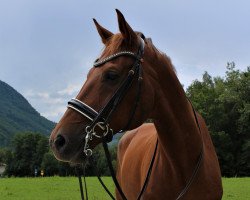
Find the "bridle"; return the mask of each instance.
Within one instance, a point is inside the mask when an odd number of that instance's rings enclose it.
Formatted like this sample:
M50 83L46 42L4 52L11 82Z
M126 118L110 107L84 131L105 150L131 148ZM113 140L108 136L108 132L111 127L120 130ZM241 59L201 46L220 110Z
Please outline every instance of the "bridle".
M92 150L89 145L89 141L93 139L93 137L99 138L104 138L108 141L111 141L113 136L113 131L110 127L109 122L111 117L113 113L116 109L119 104L125 96L128 90L132 84L134 79L137 77L138 79L138 86L136 98L134 107L131 113L127 124L121 131L126 130L129 126L135 113L139 100L141 88L142 72L141 60L144 52L144 40L140 37L140 45L137 54L129 51L122 51L112 55L102 60L98 61L94 63L94 67L99 67L108 62L118 57L123 56L127 56L131 57L135 59L135 61L132 67L128 73L127 78L122 82L120 86L113 95L103 108L98 112L85 103L77 99L71 99L68 103L68 107L76 111L91 121L91 123L85 129L86 134L85 139L84 152L86 156L92 156ZM102 134L98 134L97 127L102 130Z
M112 60L121 56L126 56L131 57L135 59L134 63L128 73L127 77L121 84L103 108L98 112L90 106L83 102L78 99L71 99L68 103L68 108L70 108L82 115L92 122L85 128L85 137L84 152L87 158L91 157L93 152L89 145L89 141L93 140L94 137L102 140L102 142L108 162L109 169L114 182L123 200L127 200L117 180L111 161L111 157L108 149L107 142L112 140L113 136L113 131L109 124L112 115L116 109L119 104L123 99L127 93L133 82L137 77L137 91L134 105L130 113L129 119L125 127L119 131L127 130L130 125L132 121L138 105L140 98L141 87L142 77L142 58L144 51L144 41L140 36L140 44L138 50L136 54L130 51L122 51L107 57L106 59L99 60L94 63L94 67L99 67L108 62ZM202 149L191 177L186 184L184 188L179 194L176 200L180 199L187 192L194 180L200 168L203 157L203 142L202 145ZM155 147L143 186L139 194L137 199L139 200L142 196L147 186L151 173L155 159L158 145L158 141L157 139ZM190 103L193 110L194 116L200 133L201 135L201 129L197 117L196 113L191 102ZM107 188L102 181L98 174L98 178L104 188L112 199L115 199ZM79 177L82 200L85 196L83 195L80 176ZM86 182L85 184L85 192L86 190ZM102 131L101 135L99 130Z
M141 90L142 76L142 57L144 53L144 49L145 45L144 41L140 36L140 42L138 50L136 54L130 51L122 51L107 57L106 59L99 60L94 63L94 67L99 67L108 62L112 60L121 56L126 56L131 57L135 60L125 79L114 93L110 99L102 109L98 112L90 106L83 102L78 99L71 99L68 103L68 108L70 108L82 115L92 122L85 128L85 137L84 152L87 158L91 156L93 152L90 147L89 142L95 137L102 140L103 145L108 163L109 168L114 182L123 200L127 199L122 190L116 178L113 167L111 161L110 156L107 145L107 141L111 141L113 136L113 131L110 127L109 122L113 113L116 109L127 93L133 82L137 79L137 90L133 107L132 107L128 121L125 127L120 130L119 132L126 130L130 125L132 121L138 105L140 97ZM155 148L148 171L144 184L139 194L138 199L140 199L142 195L146 188L152 169L155 158L156 153L158 144L158 140L157 140ZM99 176L98 178L99 180L112 199L115 199L112 195L103 184ZM100 130L103 132L100 134ZM81 186L81 180L80 183Z

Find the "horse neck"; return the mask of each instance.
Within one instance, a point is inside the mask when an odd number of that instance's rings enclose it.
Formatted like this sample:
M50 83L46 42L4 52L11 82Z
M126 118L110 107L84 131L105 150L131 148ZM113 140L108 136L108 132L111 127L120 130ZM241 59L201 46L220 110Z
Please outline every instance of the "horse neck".
M155 88L158 88L156 93L155 110L153 114L154 123L156 127L158 134L159 142L160 146L168 161L170 160L171 164L174 165L175 169L183 170L184 167L188 172L193 169L199 155L201 151L202 142L201 135L198 128L193 111L192 106L186 97L185 93L173 69L170 59L168 63L163 66L157 65L156 69L158 76L158 82ZM187 169L190 167L190 170Z

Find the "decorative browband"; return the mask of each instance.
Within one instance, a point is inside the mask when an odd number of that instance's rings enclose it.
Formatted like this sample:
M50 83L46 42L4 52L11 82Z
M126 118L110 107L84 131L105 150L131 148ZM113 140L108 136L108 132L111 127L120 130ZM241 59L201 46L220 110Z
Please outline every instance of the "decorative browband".
M130 56L134 58L137 58L137 55L135 53L128 51L122 51L120 52L119 52L110 56L107 57L101 60L96 62L92 65L94 65L94 67L98 67L102 65L107 62L109 62L109 61L114 59L115 58L122 56Z

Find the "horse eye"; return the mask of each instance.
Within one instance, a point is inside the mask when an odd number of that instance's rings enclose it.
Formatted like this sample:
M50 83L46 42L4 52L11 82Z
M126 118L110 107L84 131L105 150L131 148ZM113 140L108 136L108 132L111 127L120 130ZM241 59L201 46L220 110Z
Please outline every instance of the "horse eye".
M107 80L113 81L119 78L119 74L116 72L112 71L109 71L105 74L104 79Z

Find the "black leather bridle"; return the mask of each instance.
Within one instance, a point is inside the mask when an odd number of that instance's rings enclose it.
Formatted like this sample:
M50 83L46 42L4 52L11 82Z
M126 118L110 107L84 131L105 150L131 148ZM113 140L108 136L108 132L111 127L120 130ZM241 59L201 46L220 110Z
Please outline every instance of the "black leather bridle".
M71 99L68 103L68 107L76 111L91 121L90 125L86 126L85 131L85 139L84 152L87 157L90 157L92 154L92 150L89 145L89 141L95 137L101 139L104 147L106 157L108 161L108 165L114 182L123 200L127 199L122 190L117 180L111 161L110 156L107 145L107 141L111 141L113 136L113 131L110 127L109 123L113 113L116 109L127 93L133 82L137 77L137 89L134 106L132 107L128 121L125 127L120 130L121 132L128 129L132 121L138 105L140 97L142 77L142 57L144 53L144 48L145 44L143 39L140 36L140 44L138 50L136 54L130 51L122 51L94 63L94 67L99 67L108 62L118 57L122 56L126 56L134 58L135 60L125 80L121 84L103 108L98 112L85 103L77 99ZM144 184L137 198L140 199L142 195L146 188L152 169L155 158L156 153L158 144L158 140L157 140L155 148ZM115 199L106 188L98 175L99 180L112 199ZM103 130L102 131L101 135L99 130Z
M137 93L135 101L135 105L132 110L128 121L126 127L119 131L127 129L131 122L137 107L139 100L141 88L142 72L141 60L144 52L144 40L140 37L140 45L137 54L129 51L122 51L118 53L112 55L102 60L98 61L94 63L94 67L99 67L108 62L118 57L123 56L127 56L131 57L135 59L135 61L132 67L128 73L127 77L121 84L110 99L102 109L98 112L85 103L77 99L71 99L68 103L68 108L71 108L90 120L91 122L85 129L86 134L85 138L84 153L88 156L92 156L92 150L89 146L89 141L93 139L93 137L101 138L105 138L107 141L111 141L113 136L113 130L110 128L109 123L111 117L113 113L116 109L119 104L126 95L128 90L132 84L133 80L137 78L138 82L138 86ZM102 131L101 135L100 131L96 131L98 126Z

